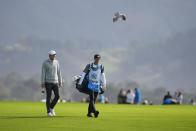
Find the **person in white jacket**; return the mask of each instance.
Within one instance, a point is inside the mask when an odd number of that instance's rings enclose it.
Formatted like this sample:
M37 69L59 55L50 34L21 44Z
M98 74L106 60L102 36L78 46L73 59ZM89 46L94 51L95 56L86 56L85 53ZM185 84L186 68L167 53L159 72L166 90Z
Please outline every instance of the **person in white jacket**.
M134 90L128 90L127 92L126 99L126 103L129 104L134 104L134 101L135 95L133 91Z
M176 99L177 100L177 104L178 104L182 105L183 97L182 93L179 91Z

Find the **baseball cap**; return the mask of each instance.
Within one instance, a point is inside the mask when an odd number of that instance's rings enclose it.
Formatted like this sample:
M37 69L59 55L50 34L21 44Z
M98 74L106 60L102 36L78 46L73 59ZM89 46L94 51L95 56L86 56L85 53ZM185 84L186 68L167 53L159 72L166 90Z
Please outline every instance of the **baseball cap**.
M56 51L52 50L51 50L47 53L50 55L56 55Z
M99 59L102 57L98 54L95 54L94 57L94 59L100 58Z

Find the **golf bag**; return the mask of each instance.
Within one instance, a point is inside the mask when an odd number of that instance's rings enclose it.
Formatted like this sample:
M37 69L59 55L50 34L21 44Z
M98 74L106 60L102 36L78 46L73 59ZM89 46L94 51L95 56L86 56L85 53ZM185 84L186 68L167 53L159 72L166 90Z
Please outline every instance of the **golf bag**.
M76 89L80 92L85 94L89 94L90 93L90 89L88 88L89 80L89 73L93 64L94 63L90 64L89 63L89 67L88 71L85 76L81 85L83 87L79 88L77 86L80 80L81 76L75 76L74 80L76 83ZM103 90L102 86L100 86L100 90L99 94L103 94L104 92L104 88Z

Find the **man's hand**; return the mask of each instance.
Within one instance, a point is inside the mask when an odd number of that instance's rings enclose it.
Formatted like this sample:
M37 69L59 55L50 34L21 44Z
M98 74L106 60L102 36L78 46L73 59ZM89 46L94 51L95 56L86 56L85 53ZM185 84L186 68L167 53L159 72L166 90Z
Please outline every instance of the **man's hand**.
M61 82L60 84L59 82L58 87L61 88L62 86Z
M41 88L45 88L45 84L41 84Z
M106 86L105 84L102 88L106 91Z
M77 84L77 88L82 88L82 86L83 85Z

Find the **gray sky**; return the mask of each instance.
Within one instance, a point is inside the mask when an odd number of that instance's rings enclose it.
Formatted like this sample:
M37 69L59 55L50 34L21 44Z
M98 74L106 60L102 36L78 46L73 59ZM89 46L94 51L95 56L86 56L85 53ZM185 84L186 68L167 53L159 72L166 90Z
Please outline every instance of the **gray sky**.
M51 39L64 41L69 40L76 40L83 39L98 40L106 44L109 43L118 44L126 44L132 41L136 41L148 43L149 42L155 42L160 40L164 40L179 32L183 32L196 27L196 0L120 0L82 0L74 0L70 1L66 0L15 0L1 0L0 3L0 42L7 44L11 44L19 39L30 35L37 36L44 39ZM121 11L127 15L127 21L123 22L112 23L113 14L117 11Z

